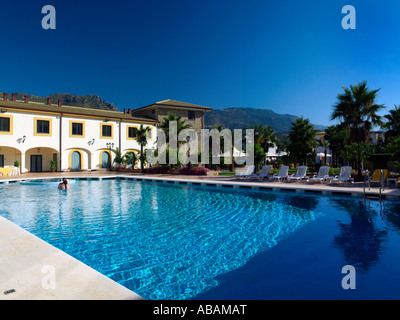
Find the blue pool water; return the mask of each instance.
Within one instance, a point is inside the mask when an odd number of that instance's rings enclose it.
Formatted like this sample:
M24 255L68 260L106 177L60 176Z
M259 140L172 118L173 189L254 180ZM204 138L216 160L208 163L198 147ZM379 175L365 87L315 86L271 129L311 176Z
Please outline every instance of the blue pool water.
M24 185L16 184L0 185L0 214L39 237L137 293L149 299L400 299L400 201L386 201L382 207L378 202L352 197L327 196L247 189L119 180L78 181L68 190L58 190L52 185ZM356 272L356 290L344 290L340 284L344 276L341 272L343 265L354 265Z

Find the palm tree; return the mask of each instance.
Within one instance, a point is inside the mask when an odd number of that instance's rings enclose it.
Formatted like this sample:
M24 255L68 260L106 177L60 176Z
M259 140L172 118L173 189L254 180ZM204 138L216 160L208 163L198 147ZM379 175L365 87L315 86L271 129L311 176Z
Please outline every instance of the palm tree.
M144 148L147 144L147 139L148 127L143 127L143 125L140 125L139 129L137 129L136 135L137 143L140 145L141 151L139 158L142 172L144 171L144 164L146 156L145 156L144 152Z
M344 163L345 159L347 163L347 150L345 147L349 142L350 133L350 129L346 126L339 124L330 126L325 129L325 134L324 139L329 143L329 147L332 153L333 163L337 166L339 162Z
M351 139L357 143L357 179L361 181L361 156L360 143L366 140L368 135L367 134L373 125L382 125L381 117L376 113L381 109L386 107L375 103L379 89L375 90L369 90L367 86L367 82L363 81L348 88L342 87L345 93L339 93L337 96L337 102L333 107L334 109L331 116L331 120L339 119L350 128Z
M255 143L259 143L262 148L266 151L268 152L269 147L274 147L274 143L276 142L276 138L274 133L274 129L270 127L267 125L260 124L256 124L251 128L254 129Z
M385 140L393 140L393 138L400 136L400 105L398 106L395 105L395 109L389 111L389 114L385 115L384 117L387 121L384 127L386 127L388 130L385 135Z
M324 165L328 164L327 163L327 151L330 147L329 141L330 140L326 139L326 133L325 136L321 137L321 138L319 141L317 138L316 142L318 147L323 147L324 149Z
M120 151L118 147L114 150L111 150L115 153L115 157L113 161L113 162L119 165L121 165L124 161L124 157Z
M170 122L172 121L176 121L177 123L177 135L179 135L179 134L182 130L191 128L191 125L186 123L182 118L182 117L177 115L173 113L168 112L167 116L163 118L160 124L159 128L163 130L165 134L166 138L166 142L169 143Z
M287 148L289 152L291 157L297 161L303 164L307 164L307 160L313 152L316 145L316 135L317 131L310 122L310 119L305 119L302 117L300 118L296 118L294 123L292 123L292 127L289 133L289 143Z
M135 153L131 151L132 152L128 152L125 156L126 161L128 165L130 165L132 169L134 169L137 161L137 157Z

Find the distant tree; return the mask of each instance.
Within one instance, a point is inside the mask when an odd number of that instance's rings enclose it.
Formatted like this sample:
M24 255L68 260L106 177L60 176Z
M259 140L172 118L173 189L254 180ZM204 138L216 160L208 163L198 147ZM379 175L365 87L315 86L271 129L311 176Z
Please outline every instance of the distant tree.
M314 152L316 145L316 131L310 122L310 119L305 119L302 117L300 118L296 118L289 133L289 142L287 148L290 158L295 161L305 165L311 157Z
M254 132L255 142L259 144L266 152L268 151L269 147L274 147L274 143L276 142L276 138L275 136L274 129L273 129L267 125L259 124L257 124L250 128L254 129Z
M395 164L398 171L400 171L400 136L399 136L395 138L384 148L385 152L389 153L391 155L391 159L394 163Z
M318 147L323 147L324 149L324 163L326 166L327 162L327 151L330 147L330 144L328 139L326 139L326 136L323 136L319 141L317 138L316 142Z
M334 165L338 166L339 162L343 164L347 162L348 156L345 146L349 144L350 134L350 129L345 125L339 124L330 126L325 129L325 140L329 142L329 147L331 151Z
M255 142L254 149L254 161L257 168L258 168L259 165L262 164L265 159L266 155L265 151L264 150L261 145L262 144L256 143Z
M400 107L395 105L394 109L389 111L389 114L385 115L384 117L387 121L383 127L387 129L389 130L385 133L385 140L388 142L395 139L395 138L400 136Z

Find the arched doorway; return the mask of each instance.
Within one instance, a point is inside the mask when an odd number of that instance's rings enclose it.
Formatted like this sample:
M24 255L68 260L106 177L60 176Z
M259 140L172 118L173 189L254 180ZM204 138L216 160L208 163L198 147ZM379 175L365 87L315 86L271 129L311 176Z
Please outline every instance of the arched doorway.
M72 151L70 155L70 170L81 170L82 168L82 156L81 152L77 151Z
M57 170L58 166L59 155L58 151L52 148L46 147L35 147L27 150L25 153L24 165L29 172L47 172L52 171L52 165L51 163L53 160Z
M100 160L101 168L106 169L111 169L111 155L109 151L102 151L100 156Z
M139 151L131 149L127 149L125 152L125 154L126 164L127 168L132 168L132 169L136 168L139 160L138 157L138 153ZM132 154L135 156L130 160L134 161L134 164L130 163L127 161L130 154Z

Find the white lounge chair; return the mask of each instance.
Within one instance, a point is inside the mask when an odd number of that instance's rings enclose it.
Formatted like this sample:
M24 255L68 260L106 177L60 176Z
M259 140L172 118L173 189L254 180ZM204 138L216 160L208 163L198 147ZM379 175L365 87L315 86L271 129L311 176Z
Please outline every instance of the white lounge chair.
M328 181L329 179L331 183L335 183L337 182L339 183L344 182L342 183L349 182L354 183L354 179L351 177L351 173L352 167L348 166L344 166L340 168L340 171L339 176L331 177L328 178Z
M288 181L292 181L294 180L301 183L302 179L304 179L306 178L307 166L302 166L298 167L296 174L293 174L287 177Z
M272 176L269 174L270 168L270 166L263 166L260 172L261 173L257 173L250 175L250 179L257 180L255 179L259 179L259 181L261 181L265 178L269 179Z
M253 174L255 167L256 166L252 165L240 170L241 169L236 169L236 173L235 178L238 179L244 179L249 178L251 174Z
M317 175L313 175L313 177L308 179L307 181L318 181L322 183L325 183L326 179L329 178L329 173L330 167L328 166L321 166Z
M288 171L289 167L287 166L281 166L279 173L275 173L274 175L269 178L272 179L276 179L280 182L284 180L288 177Z

